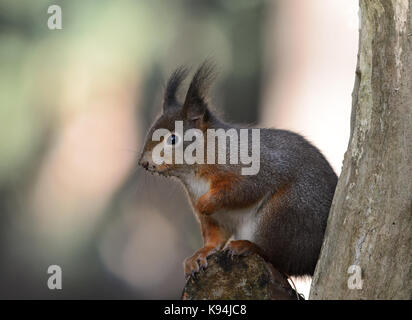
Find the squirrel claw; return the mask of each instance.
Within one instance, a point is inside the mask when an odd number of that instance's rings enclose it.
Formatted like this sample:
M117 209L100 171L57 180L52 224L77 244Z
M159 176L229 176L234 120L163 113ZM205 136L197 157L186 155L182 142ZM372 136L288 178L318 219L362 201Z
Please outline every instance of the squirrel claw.
M234 256L234 253L227 247L226 247L221 251L223 252L231 259L233 260Z
M200 272L204 272L208 265L207 261L207 257L212 254L215 250L215 248L205 247L204 247L195 252L192 256L185 259L184 264L185 277L188 279L192 276L194 278L196 274Z

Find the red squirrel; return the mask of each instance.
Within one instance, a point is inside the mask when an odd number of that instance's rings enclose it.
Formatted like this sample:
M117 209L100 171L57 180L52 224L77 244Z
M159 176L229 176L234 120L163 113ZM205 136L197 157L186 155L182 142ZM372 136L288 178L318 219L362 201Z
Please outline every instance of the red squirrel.
M193 77L183 103L179 102L177 93L188 73L187 68L181 67L174 71L167 83L164 95L163 112L152 126L147 136L139 162L142 167L151 172L178 179L184 186L196 217L200 224L204 244L202 248L183 261L186 278L207 267L207 258L216 251L223 250L232 255L246 255L257 252L280 271L290 276L313 275L322 244L329 211L337 182L337 177L330 165L318 149L300 135L289 131L264 128L260 129L260 169L256 174L242 175L242 164L218 163L178 163L175 158L169 163L158 163L154 156L154 149L160 145L169 145L173 150L180 143L187 147L186 142L174 131L176 121L181 121L185 130L196 129L206 134L208 129L235 129L238 133L241 127L223 122L209 109L207 93L215 74L213 64L207 61L199 67ZM156 130L162 128L169 130L172 134L160 141L154 141L153 135ZM249 150L253 147L249 138L248 145ZM205 159L209 150L205 149Z

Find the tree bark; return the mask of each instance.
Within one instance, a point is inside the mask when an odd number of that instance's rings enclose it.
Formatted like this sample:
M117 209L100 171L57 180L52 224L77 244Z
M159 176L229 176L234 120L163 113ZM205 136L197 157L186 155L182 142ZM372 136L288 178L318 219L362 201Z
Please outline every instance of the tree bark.
M361 26L360 30L358 63L353 97L350 138L341 173L331 209L324 241L317 267L313 278L310 299L412 299L412 58L411 54L412 40L412 1L404 0L360 0ZM354 277L356 270L361 270L360 278Z

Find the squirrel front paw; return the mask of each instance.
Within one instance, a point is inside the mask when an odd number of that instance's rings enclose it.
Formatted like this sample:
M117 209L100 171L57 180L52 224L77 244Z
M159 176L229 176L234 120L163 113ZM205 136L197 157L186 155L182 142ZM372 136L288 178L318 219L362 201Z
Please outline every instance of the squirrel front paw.
M207 257L209 256L218 250L219 249L215 247L211 247L207 246L202 248L195 252L192 256L185 259L184 262L184 270L186 279L187 279L191 276L193 276L198 272L203 269L204 270L207 266Z
M259 255L263 256L263 255L260 249L257 245L250 241L246 240L235 240L228 242L228 244L224 247L223 251L226 252L232 257L236 255L245 256L255 253L259 254Z

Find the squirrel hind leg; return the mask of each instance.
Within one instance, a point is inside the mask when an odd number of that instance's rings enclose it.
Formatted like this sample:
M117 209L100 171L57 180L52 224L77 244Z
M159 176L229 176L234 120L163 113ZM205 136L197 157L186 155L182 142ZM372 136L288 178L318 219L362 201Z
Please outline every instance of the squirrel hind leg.
M290 275L296 276L313 275L323 238L323 231L315 222L314 224L312 214L292 205L293 201L296 201L292 194L292 190L288 190L279 194L274 194L260 209L258 213L259 216L258 231L255 235L255 243L262 250L266 260L272 263L276 269Z

